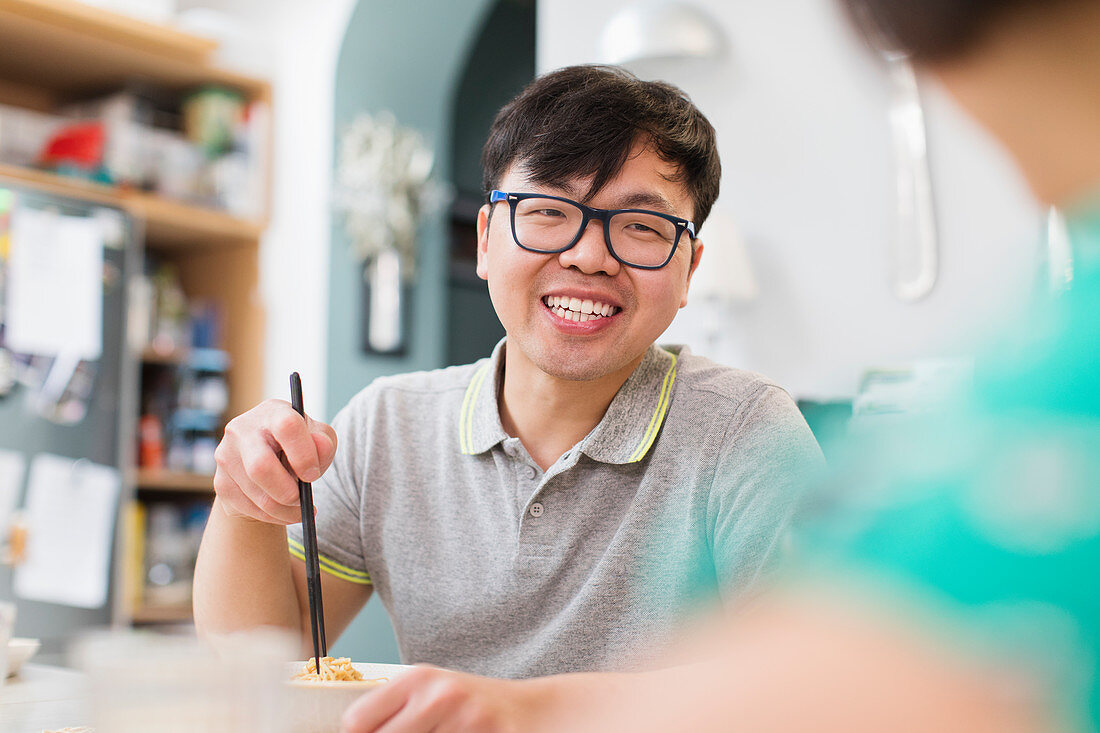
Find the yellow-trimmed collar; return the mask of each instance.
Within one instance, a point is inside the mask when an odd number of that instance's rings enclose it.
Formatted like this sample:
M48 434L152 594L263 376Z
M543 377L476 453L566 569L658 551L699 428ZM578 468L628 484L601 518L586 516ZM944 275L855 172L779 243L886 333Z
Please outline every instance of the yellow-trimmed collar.
M672 347L668 350L653 345L647 351L639 365L616 394L602 420L581 442L580 449L590 457L603 463L622 464L640 461L647 455L661 429L673 396L677 365L680 349ZM468 455L483 453L508 437L500 422L497 396L500 392L505 354L505 340L497 344L489 358L479 363L467 387L459 414L458 434L460 451Z

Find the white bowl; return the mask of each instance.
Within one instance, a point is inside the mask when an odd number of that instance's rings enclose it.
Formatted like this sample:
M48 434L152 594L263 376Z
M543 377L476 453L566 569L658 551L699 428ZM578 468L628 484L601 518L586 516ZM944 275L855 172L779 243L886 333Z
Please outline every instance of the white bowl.
M356 699L394 678L411 667L404 665L366 663L352 663L364 677L364 681L313 681L288 679L286 700L288 707L289 729L299 733L339 733L342 714ZM292 677L304 669L306 661L289 663L288 668L288 677Z
M9 677L15 675L23 664L33 657L40 647L40 643L39 639L15 637L9 640L8 647L8 671L7 673Z

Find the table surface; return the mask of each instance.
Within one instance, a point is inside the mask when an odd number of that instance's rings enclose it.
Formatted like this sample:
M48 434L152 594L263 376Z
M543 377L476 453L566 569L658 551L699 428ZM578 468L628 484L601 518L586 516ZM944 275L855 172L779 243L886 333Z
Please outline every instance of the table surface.
M88 715L84 674L68 669L28 663L23 666L16 676L8 678L0 688L0 729L6 733L40 733L64 728L88 725Z

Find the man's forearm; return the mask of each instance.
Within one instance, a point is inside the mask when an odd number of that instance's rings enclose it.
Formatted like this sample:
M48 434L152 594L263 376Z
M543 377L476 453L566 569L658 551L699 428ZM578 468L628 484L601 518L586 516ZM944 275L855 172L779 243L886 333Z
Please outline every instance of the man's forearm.
M301 615L292 574L284 527L245 518L227 516L216 499L202 541L196 567L194 586L194 611L196 627L200 634L219 634L265 626L278 626L301 633Z

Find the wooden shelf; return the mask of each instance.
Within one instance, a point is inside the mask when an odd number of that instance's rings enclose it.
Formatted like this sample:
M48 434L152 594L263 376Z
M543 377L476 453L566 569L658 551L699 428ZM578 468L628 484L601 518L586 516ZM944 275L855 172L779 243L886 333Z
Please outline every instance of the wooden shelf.
M71 0L0 0L0 103L53 114L65 104L134 88L147 89L169 108L179 106L190 91L211 86L235 89L247 102L272 103L268 82L218 68L211 60L217 43L165 26L149 23ZM120 208L133 219L143 256L155 249L155 256L147 258L174 268L188 299L212 303L222 311L223 325L219 340L227 355L228 415L243 412L262 399L263 351L263 313L259 293L259 246L265 223L127 188L100 184L0 162L0 186L16 186L61 199ZM145 594L143 566L147 544L144 508L156 502L189 505L213 501L212 475L127 468L126 500L131 509L122 531L123 557L116 561L112 617L117 623L149 625L192 624L191 603L179 603L183 595ZM145 354L147 363L174 364L182 354ZM267 148L256 153L271 156L270 129L256 141ZM139 602L143 595L166 603L147 605ZM132 441L137 436L124 434L119 440ZM141 403L138 394L133 394L133 407ZM271 169L265 165L264 186Z
M140 469L136 472L135 484L140 491L192 492L206 494L213 494L213 475L201 474L160 470Z
M34 95L51 94L54 102L100 93L108 88L133 80L180 92L204 84L218 84L238 90L249 98L270 98L269 85L265 82L217 68L209 62L210 53L217 47L216 42L163 26L145 22L70 0L0 0L0 76L16 89L34 90Z
M134 609L130 617L133 624L181 624L193 622L193 614L191 605L181 605L177 606L145 606Z
M144 222L146 245L154 249L171 249L180 247L213 246L254 246L263 231L263 224L237 218L223 212L165 199L142 192L136 192L43 171L0 163L0 179L26 186L49 194L120 207Z
M157 249L181 247L194 247L196 242L233 246L242 245L255 246L264 228L263 224L237 218L223 212L175 202L145 194L128 194L123 197L127 207L145 221L147 246Z

